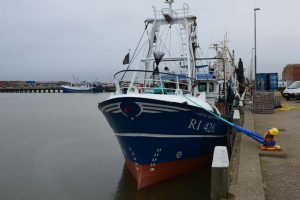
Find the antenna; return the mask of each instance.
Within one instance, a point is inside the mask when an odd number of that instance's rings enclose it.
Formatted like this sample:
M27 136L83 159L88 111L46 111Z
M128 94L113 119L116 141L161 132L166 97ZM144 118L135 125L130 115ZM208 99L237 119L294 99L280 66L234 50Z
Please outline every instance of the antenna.
M169 9L172 9L172 5L174 2L174 0L166 0L165 3L169 4Z
M212 46L208 48L213 49L216 51L216 55L218 51L218 50L220 47L219 48L220 44L216 43L210 45Z

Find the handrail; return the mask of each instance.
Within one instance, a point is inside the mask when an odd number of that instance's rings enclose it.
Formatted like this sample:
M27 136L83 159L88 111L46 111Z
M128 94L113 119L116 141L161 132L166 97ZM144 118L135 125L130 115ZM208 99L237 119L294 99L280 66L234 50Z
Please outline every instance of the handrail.
M116 75L117 75L123 72L141 72L152 73L155 71L151 70L145 70L129 69L125 69L127 70L122 70L117 72L114 74L114 78L116 79ZM168 75L183 77L188 79L197 80L197 79L190 77L186 75L176 74L172 73L160 72L156 72L156 73Z
M115 83L116 87L117 93L132 92L137 92L141 93L141 91L147 91L147 93L151 93L149 89L153 89L160 90L161 94L180 93L192 93L192 91L188 89L189 81L187 80L192 80L196 81L196 79L188 76L184 74L178 74L163 72L157 72L150 70L127 69L125 70L121 70L114 74ZM121 73L126 73L129 72L134 72L134 76L129 80L125 80L123 76L121 78ZM145 73L151 73L150 77L135 75L140 72ZM165 75L167 77L162 77Z

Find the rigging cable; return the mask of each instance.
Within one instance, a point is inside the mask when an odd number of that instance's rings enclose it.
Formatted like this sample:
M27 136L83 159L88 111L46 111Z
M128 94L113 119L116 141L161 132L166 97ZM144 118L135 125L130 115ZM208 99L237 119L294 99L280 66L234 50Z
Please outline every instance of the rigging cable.
M131 65L131 64L133 61L133 59L137 50L144 35L146 31L149 24L149 22L145 23L145 28L139 41L136 47L132 57L130 60L130 61L126 69L127 71ZM125 71L121 79L121 81L124 77L126 73L126 71Z

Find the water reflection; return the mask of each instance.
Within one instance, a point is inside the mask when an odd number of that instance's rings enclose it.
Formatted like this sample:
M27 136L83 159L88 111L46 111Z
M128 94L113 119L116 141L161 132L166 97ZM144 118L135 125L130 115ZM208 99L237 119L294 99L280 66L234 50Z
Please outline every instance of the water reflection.
M114 200L122 200L126 199L135 200L165 200L170 199L174 200L191 199L210 199L210 168L206 167L179 177L166 181L156 184L140 191L137 191L137 185L136 181L127 168L124 164L122 175L119 182L118 188L114 196Z

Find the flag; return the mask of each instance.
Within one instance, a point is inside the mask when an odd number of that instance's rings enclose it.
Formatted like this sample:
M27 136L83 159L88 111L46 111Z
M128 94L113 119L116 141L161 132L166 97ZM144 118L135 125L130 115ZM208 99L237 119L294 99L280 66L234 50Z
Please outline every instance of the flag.
M128 64L129 64L129 51L124 58L123 61L123 65Z

